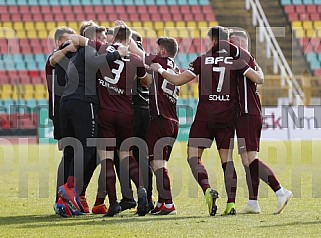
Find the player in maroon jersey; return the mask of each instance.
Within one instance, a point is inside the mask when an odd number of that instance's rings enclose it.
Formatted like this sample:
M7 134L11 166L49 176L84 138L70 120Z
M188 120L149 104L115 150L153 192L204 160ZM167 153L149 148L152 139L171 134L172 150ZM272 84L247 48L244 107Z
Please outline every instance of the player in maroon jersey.
M204 192L210 215L214 216L217 210L216 201L218 197L218 192L211 188L208 179L207 172L201 161L201 157L204 149L210 147L214 138L215 138L225 176L225 182L228 199L227 207L224 214L235 214L236 173L234 167L232 156L233 145L234 129L234 123L236 115L237 85L237 78L238 74L243 74L251 78L256 81L262 81L264 76L251 69L247 63L241 59L237 60L229 56L226 51L218 51L218 44L220 40L227 40L229 34L227 29L222 27L212 27L208 33L210 50L204 54L196 58L190 65L189 69L178 75L173 74L168 72L158 64L150 65L153 69L158 71L162 76L175 85L182 85L192 80L199 74L199 101L195 118L190 131L188 146L188 161L194 176Z
M260 139L261 135L262 123L261 104L257 89L257 84L253 82L245 76L240 76L239 79L238 86L240 110L236 123L236 132L238 140L238 145L239 151L246 174L247 183L249 194L249 201L241 213L260 213L261 209L257 200L259 184L260 179L267 183L276 194L278 201L278 206L275 213L278 214L283 210L288 201L292 196L292 192L283 188L269 166L259 159L258 155ZM245 31L235 30L230 33L230 42L243 49L248 51L248 37ZM258 66L253 56L248 64L252 67L251 68L256 69Z
M136 185L138 194L138 205L137 212L141 217L147 213L147 195L141 179L138 165L132 154L132 150L124 147L124 143L130 143L130 138L133 137L133 119L132 90L133 80L137 77L144 81L152 77L146 71L142 60L134 54L130 54L129 56L115 61L106 68L100 68L101 77L98 81L98 93L99 99L98 124L99 128L98 133L99 137L104 138L116 138L116 146L108 146L106 150L98 149L99 156L102 162L102 166L105 167L106 185L110 206L105 216L112 216L120 211L121 207L117 201L115 184L116 178L113 161L114 155L114 149L117 148L119 154L120 164L120 178L125 184L128 180L128 175ZM119 26L114 29L114 43L110 46L101 47L101 52L113 52L117 50L119 46L126 46L130 43L131 31L127 26ZM102 194L98 194L95 205L104 200L100 198Z
M179 92L179 88L166 80L161 74L155 73L153 75L153 79L147 83L150 89L150 102L151 118L150 127L147 133L147 141L149 153L149 158L151 166L155 175L158 193L158 202L155 208L151 212L151 214L158 215L163 215L176 214L177 211L173 202L172 197L171 187L169 174L166 165L170 157L171 152L178 133L178 120L176 110L176 105ZM164 70L178 75L179 70L174 61L176 55L178 50L178 45L176 39L169 37L158 38L156 48L157 54L146 54L142 51L138 52L144 59L146 66L156 62L162 66ZM130 48L130 50L137 52L135 49Z

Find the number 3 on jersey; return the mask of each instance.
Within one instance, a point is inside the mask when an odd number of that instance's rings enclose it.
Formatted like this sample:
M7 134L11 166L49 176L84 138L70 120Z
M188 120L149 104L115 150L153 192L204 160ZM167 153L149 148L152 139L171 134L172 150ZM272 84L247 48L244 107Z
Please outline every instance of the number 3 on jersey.
M225 67L213 67L213 71L216 72L220 73L219 74L219 81L218 83L217 90L215 91L220 92L222 91L223 84L224 82L225 72Z
M162 85L162 90L167 94L173 97L177 100L179 95L179 91L180 87L179 86L175 86L168 81L164 78ZM172 74L176 74L174 70L170 69L167 69L166 71Z
M116 75L115 76L114 78L110 78L106 76L104 78L106 81L112 84L117 84L120 78L121 73L124 68L124 62L120 60L116 60L115 62L114 60L114 63L119 65L118 69L113 68L111 72Z

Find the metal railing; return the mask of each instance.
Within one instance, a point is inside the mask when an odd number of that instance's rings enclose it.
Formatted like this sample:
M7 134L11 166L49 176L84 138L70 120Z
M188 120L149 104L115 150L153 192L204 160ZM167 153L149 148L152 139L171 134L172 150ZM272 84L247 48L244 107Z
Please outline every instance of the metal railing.
M281 49L271 28L264 12L259 0L246 0L246 9L248 10L252 9L252 20L253 26L258 26L259 29L260 41L263 42L265 41L266 47L266 54L267 58L271 58L273 55L273 68L275 75L280 71L281 78L281 82L286 82L288 85L288 95L290 104L295 105L304 104L304 94L302 89L298 81L295 77Z

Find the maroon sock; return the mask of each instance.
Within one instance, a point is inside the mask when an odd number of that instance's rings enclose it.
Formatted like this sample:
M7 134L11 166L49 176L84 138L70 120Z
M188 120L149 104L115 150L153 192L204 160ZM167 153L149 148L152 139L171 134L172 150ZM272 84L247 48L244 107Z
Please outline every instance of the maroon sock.
M257 190L255 195L254 193L254 190L252 185L252 181L251 174L249 166L244 165L244 168L246 176L246 181L248 189L249 196L249 200L257 200L258 191Z
M209 188L210 188L207 171L202 163L201 159L197 157L194 157L189 159L188 158L188 162L194 177L202 189L204 193Z
M101 172L99 176L98 185L98 191L95 203L95 207L97 205L103 204L106 196L108 193L109 202L110 204L114 204L117 200L116 189L115 185L116 183L116 175L114 169L114 164L112 160L110 159L106 159L101 162Z
M272 170L269 166L262 161L258 159L258 163L259 173L260 179L261 179L271 187L271 188L274 192L278 191L281 187L279 182Z
M258 159L255 159L255 160L251 162L248 168L249 168L249 172L248 170L249 175L247 174L247 182L249 190L249 199L252 200L257 200L258 194L259 184L260 182L258 164ZM245 171L247 172L247 170Z
M76 184L76 178L73 176L68 176L67 183L67 187L70 188L75 188Z
M134 183L136 187L137 188L141 186L143 186L143 180L142 180L138 164L136 160L135 160L133 156L129 156L129 157L124 158L121 163L123 164L121 165L125 167L122 169L129 172L129 176L130 178Z
M222 164L222 166L224 174L224 179L226 191L228 198L227 202L230 203L235 203L236 192L237 188L237 176L234 165L233 161L229 161L227 162Z
M170 179L167 168L160 168L154 172L156 177L157 190L159 195L160 200L164 199L162 200L166 203L164 204L171 204L173 203L172 198L171 188Z

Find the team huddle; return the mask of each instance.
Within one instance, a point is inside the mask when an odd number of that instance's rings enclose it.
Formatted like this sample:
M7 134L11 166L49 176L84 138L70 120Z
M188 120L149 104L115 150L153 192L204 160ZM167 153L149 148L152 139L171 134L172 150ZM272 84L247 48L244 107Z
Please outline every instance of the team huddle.
M176 39L169 37L158 37L155 47L156 54L144 51L140 34L133 31L122 21L115 21L115 28L104 28L89 21L82 24L79 36L70 28L62 27L57 29L55 34L56 50L50 55L46 64L46 71L49 95L49 113L54 125L54 138L58 140L59 149L63 150L63 156L58 169L56 199L54 207L55 213L63 217L69 217L90 213L86 197L86 190L96 167L101 165L95 204L92 208L92 213L111 217L122 211L136 207L138 216L143 216L149 213L156 215L171 215L177 213L171 190L171 182L167 165L175 141L178 134L179 123L176 110L176 105L179 94L179 87L198 77L199 91L199 100L195 117L191 127L188 142L188 163L195 179L202 189L207 203L209 215L214 216L217 212L216 200L219 196L209 183L208 175L201 158L205 148L210 148L214 139L221 159L225 186L228 199L224 215L236 215L235 201L237 188L237 176L233 161L234 136L236 131L238 149L244 166L250 199L241 213L260 213L261 209L257 200L260 179L267 183L275 193L278 201L276 215L282 211L292 196L292 192L283 188L270 167L259 159L258 155L262 124L261 107L256 85L264 83L264 75L254 58L248 51L248 38L246 32L239 30L231 30L219 26L210 28L208 32L209 50L195 59L186 71L181 72L174 61L179 48ZM156 179L157 203L153 203L152 188L153 175ZM116 173L120 183L122 198L118 203L116 190ZM137 192L137 203L134 198L131 180L135 185ZM109 208L104 204L107 196L109 201Z

